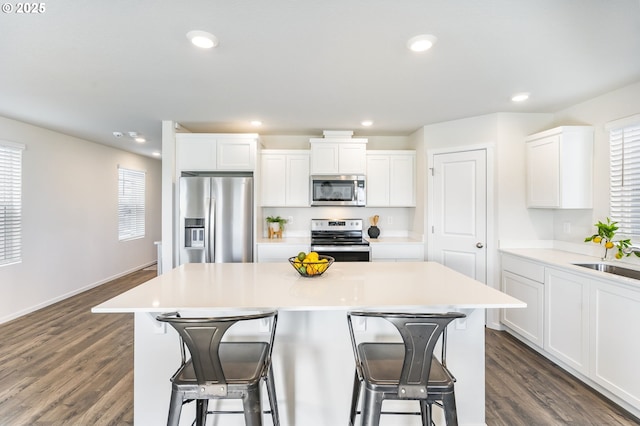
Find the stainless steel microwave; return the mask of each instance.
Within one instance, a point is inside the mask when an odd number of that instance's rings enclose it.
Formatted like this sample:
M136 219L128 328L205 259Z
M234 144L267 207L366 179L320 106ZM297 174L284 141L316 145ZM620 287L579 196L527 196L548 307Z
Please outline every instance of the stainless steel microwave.
M359 206L364 207L366 204L366 189L365 182L366 180L364 175L313 175L311 178L311 185L310 189L312 206Z

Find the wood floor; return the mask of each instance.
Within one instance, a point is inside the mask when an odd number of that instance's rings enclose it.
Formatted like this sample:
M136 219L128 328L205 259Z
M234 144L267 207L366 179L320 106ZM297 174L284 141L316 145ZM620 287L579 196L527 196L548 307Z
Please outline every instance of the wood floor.
M91 314L90 308L155 276L156 271L139 271L0 326L0 426L69 425L131 425L133 421L133 314ZM486 422L488 426L613 425L640 425L640 421L607 400L504 332L487 330L486 389Z

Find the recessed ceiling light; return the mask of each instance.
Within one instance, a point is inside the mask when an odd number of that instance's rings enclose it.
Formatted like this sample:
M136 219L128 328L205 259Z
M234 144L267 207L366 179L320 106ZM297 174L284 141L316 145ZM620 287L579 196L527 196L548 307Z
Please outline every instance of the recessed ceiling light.
M421 34L423 35L418 35L409 39L407 43L407 47L411 50L415 52L423 52L430 49L436 42L438 40L435 36L428 34Z
M187 37L195 46L206 49L212 48L217 46L219 42L217 38L213 34L203 31L198 30L194 30L187 33Z
M252 120L250 124L257 127L262 125L262 122L258 120Z
M152 152L152 155L156 157L160 157L161 155L161 153L157 151L153 151L155 152Z
M529 96L529 93L519 93L512 96L511 100L514 102L522 102L528 100Z
M365 120L361 122L361 125L367 127L371 126L373 123L373 121L369 120Z
M135 137L134 140L138 143L142 143L146 142L146 139L143 137L137 136L139 137Z

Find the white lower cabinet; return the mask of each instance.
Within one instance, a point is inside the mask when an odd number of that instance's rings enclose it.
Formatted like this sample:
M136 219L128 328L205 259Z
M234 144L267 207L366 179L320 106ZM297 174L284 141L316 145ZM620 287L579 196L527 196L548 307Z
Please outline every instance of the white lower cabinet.
M533 345L542 348L543 344L544 298L544 283L545 269L542 264L526 260L520 257L503 254L501 258L502 266L501 287L502 291L526 303L527 308L507 309L501 309L501 322Z
M396 244L382 243L373 243L370 245L371 249L371 261L385 261L389 262L404 261L424 261L424 248L423 244L404 244L400 243Z
M640 369L637 365L640 361L640 287L636 290L600 281L592 281L591 302L592 311L591 320L592 352L591 367L591 378L597 383L634 406L640 408Z
M501 322L528 340L533 344L541 348L543 347L543 322L544 292L544 284L508 271L503 271L502 276L502 291L526 303L528 307L520 309L503 309L501 313Z
M528 343L535 343L540 352L636 415L640 416L640 369L638 365L640 358L640 283L603 280L590 275L559 267L538 263L505 253L502 256L502 290L527 303L527 309L504 309L500 320L520 339ZM540 269L544 271L544 280L539 278ZM540 303L540 293L544 293L544 303ZM538 342L541 335L543 339L542 347Z
M288 262L288 258L295 256L301 251L308 252L310 246L307 244L292 244L280 242L274 242L272 243L261 243L257 244L257 257L256 255L257 262L263 263L272 262Z
M547 267L545 279L545 312L544 349L551 354L581 373L588 374L589 362L589 281L581 276L553 269Z

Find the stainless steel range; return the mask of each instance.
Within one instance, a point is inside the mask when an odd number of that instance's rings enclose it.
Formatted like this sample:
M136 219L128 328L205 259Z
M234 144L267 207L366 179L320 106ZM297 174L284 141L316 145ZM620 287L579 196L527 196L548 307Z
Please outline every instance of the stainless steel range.
M370 261L370 249L369 242L363 238L363 219L311 219L311 250L323 255L328 255L334 257L337 262L348 261Z

